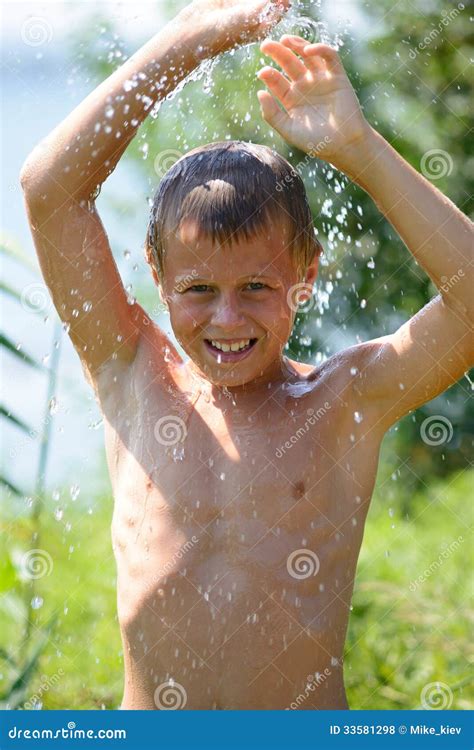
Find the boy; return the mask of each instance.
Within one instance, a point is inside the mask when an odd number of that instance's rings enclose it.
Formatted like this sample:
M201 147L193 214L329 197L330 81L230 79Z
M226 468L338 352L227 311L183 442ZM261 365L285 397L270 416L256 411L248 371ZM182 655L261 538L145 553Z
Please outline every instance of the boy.
M156 194L146 241L146 253L177 338L189 358L186 362L137 302L127 299L93 199L156 100L164 98L203 58L264 35L285 11L289 0L269 4L258 0L196 0L93 92L29 156L20 174L30 223L44 277L104 414L106 449L115 502L112 529L118 576L118 610L125 657L124 709L284 709L306 691L302 709L346 709L342 657L356 564L376 474L379 446L387 429L408 412L443 392L473 364L472 226L465 216L393 150L365 120L336 50L291 36L262 43L262 51L283 69L265 68L258 75L270 90L258 92L263 118L291 144L334 165L369 192L441 293L396 332L340 351L316 368L283 357L299 301L307 298L317 275L319 253L301 180L284 159L265 147L236 142L215 143L185 155L166 175Z

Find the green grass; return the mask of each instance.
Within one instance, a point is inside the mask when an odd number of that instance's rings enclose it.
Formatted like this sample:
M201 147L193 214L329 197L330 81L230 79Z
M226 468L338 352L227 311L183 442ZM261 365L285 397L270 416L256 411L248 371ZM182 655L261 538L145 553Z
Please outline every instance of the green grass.
M421 690L431 682L445 683L452 696L451 708L466 709L474 705L467 684L473 615L468 609L472 556L468 530L474 472L466 472L431 485L412 497L404 495L404 481L378 480L367 524L358 567L345 656L345 678L350 706L355 709L412 709L421 707ZM36 594L43 598L43 605L35 611L29 654L53 616L57 617L30 679L25 679L23 702L38 694L45 709L117 708L122 696L123 664L116 612L115 570L110 537L112 506L110 496L65 503L63 517L58 521L53 514L59 504L50 500L42 513L40 537L31 544L31 523L21 508L12 508L2 518L0 585L1 648L14 658L18 657L25 602L31 594L28 582L19 580L18 562L25 551L35 546L48 551L53 562L51 574L38 580ZM0 660L0 699L5 697L19 671L4 658ZM425 581L410 588L410 584L431 567Z

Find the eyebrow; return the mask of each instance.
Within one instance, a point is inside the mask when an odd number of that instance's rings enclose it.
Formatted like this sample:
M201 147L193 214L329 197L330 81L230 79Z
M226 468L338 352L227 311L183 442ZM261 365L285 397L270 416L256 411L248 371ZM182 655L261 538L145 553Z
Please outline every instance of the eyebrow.
M175 284L178 284L187 281L191 284L193 283L197 283L204 280L209 281L211 280L205 276L193 275L189 273L175 277ZM274 278L271 274L266 273L257 271L238 278L237 281L242 281L249 278Z

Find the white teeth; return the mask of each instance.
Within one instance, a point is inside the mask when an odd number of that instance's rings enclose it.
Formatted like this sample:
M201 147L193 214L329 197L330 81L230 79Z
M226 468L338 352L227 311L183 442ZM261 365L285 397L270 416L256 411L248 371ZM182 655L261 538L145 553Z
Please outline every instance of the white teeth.
M214 340L211 340L212 345L217 348L225 352L232 351L238 351L243 348L247 347L251 341L248 339L244 340L230 344L220 343Z

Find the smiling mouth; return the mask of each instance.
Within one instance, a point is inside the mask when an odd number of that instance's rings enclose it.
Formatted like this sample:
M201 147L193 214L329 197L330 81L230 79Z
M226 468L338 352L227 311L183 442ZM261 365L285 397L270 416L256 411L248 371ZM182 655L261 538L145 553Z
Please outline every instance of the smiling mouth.
M227 342L207 339L204 340L206 347L211 354L216 358L218 362L235 362L247 356L254 347L258 339L256 338L249 338L251 339L231 340Z

